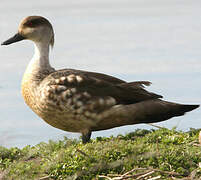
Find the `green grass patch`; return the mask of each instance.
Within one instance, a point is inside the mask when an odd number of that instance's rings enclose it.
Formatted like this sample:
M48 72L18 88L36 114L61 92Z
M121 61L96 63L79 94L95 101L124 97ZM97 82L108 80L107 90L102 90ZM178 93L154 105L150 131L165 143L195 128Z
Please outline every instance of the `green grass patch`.
M124 177L133 179L144 175L144 179L154 177L160 179L171 179L171 177L182 178L187 177L195 179L201 177L201 147L198 142L198 136L199 130L192 129L190 132L181 132L174 129L170 130L166 129L160 129L158 130L137 130L124 136L120 135L116 137L105 138L99 137L86 144L82 144L81 141L64 138L64 140L55 142L50 140L47 144L43 142L35 146L27 146L22 149L16 148L12 148L8 149L0 146L0 179L13 179L17 180L30 179L106 179L117 177Z

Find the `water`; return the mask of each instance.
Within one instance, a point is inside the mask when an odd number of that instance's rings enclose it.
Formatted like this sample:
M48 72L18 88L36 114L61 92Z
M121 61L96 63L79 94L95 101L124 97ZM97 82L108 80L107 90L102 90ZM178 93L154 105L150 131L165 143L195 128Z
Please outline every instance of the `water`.
M128 81L139 80L148 80L154 83L148 89L164 96L166 100L174 101L184 103L191 103L200 104L201 100L201 86L200 82L201 76L201 26L200 19L201 13L200 9L201 1L175 0L168 0L164 1L158 0L88 0L50 1L46 0L42 1L37 0L14 2L2 0L0 6L1 15L0 18L0 41L6 40L16 32L19 21L23 18L29 15L42 15L48 18L53 24L56 36L55 48L51 54L51 64L58 69L67 67L106 73ZM80 134L72 133L67 133L49 126L34 114L25 104L20 93L20 88L21 78L28 62L31 58L33 53L33 44L27 40L7 47L0 47L0 59L1 63L0 70L0 120L1 124L0 129L0 145L8 147L15 146L22 147L29 144L32 145L51 139L61 139L64 135L71 138L77 138ZM201 127L200 119L201 115L200 108L182 117L172 119L158 124L170 128L177 126L178 129L186 131L191 127L197 128ZM120 133L126 133L138 128L153 128L148 125L134 125L93 133L93 137L116 135Z

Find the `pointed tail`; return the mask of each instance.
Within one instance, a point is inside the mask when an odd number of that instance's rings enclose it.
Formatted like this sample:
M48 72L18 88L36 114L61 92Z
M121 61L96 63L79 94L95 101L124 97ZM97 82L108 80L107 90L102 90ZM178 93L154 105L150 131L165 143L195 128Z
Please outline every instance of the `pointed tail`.
M151 102L146 102L143 109L143 106L140 107L144 110L142 110L142 114L146 115L142 118L139 117L140 121L139 123L151 123L158 122L162 121L167 120L173 117L180 116L184 115L185 113L193 110L199 107L199 105L193 105L179 104L161 100L157 101Z
M117 105L108 110L103 113L100 122L96 128L93 130L98 130L107 129L120 126L127 125L143 123L152 123L157 122L164 121L173 117L180 116L184 115L185 113L193 110L199 107L199 105L188 105L169 102L157 99L153 100L149 100L141 102L135 104L125 105Z

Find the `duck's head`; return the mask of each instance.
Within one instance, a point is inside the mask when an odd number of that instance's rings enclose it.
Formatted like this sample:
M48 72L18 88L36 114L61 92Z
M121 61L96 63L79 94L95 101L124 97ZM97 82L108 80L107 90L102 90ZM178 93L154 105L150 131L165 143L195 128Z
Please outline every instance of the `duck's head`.
M52 46L54 45L54 32L52 26L49 21L45 18L41 16L29 16L24 19L21 22L18 29L18 33L17 33L12 37L2 43L1 45L8 45L25 39L35 41L33 42L38 43L39 42L48 44Z

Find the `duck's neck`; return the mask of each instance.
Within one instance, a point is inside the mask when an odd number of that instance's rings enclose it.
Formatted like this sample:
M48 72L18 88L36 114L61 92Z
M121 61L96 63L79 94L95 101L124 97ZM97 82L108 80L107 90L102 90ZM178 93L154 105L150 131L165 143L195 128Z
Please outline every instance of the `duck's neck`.
M36 42L34 44L35 48L35 52L33 57L31 61L31 66L32 66L37 69L40 70L45 70L51 68L49 61L49 45L48 43Z
M28 78L33 80L36 79L36 80L41 77L42 79L43 74L46 75L53 70L49 62L49 44L47 43L40 42L36 42L34 43L35 49L34 56L32 58L25 72L24 77L26 79Z
M27 68L26 74L27 73L31 73L33 74L49 70L53 69L52 68L49 62L49 44L47 43L40 42L36 42L34 43L35 49L34 56L32 58Z

